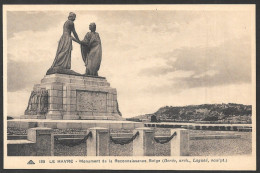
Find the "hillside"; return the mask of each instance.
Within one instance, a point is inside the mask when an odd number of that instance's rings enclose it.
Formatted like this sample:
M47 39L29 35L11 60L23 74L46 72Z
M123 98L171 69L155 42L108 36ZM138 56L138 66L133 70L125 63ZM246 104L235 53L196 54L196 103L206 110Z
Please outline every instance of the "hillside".
M251 105L246 105L231 103L227 103L229 104L213 104L193 105L177 107L169 106L161 107L159 110L152 114L141 115L139 116L133 117L133 119L146 120L151 120L151 116L156 116L156 119L160 121L211 121L229 123L251 123L252 107Z

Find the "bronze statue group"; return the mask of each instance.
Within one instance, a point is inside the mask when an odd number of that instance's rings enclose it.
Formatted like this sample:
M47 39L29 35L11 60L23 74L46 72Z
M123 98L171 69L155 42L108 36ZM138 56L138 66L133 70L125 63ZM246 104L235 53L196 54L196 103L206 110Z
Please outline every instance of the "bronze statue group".
M63 28L63 33L59 41L59 42L55 58L53 63L51 67L48 71L53 71L70 70L71 66L71 61L72 41L74 41L80 44L81 48L81 55L86 67L86 70L85 75L90 76L98 76L98 71L100 67L102 56L102 52L101 41L99 35L96 31L96 24L94 23L90 23L89 28L90 32L87 33L82 41L80 41L75 29L74 24L74 22L76 18L76 14L72 12L70 12L68 18L68 20L64 23ZM70 35L72 31L74 37Z

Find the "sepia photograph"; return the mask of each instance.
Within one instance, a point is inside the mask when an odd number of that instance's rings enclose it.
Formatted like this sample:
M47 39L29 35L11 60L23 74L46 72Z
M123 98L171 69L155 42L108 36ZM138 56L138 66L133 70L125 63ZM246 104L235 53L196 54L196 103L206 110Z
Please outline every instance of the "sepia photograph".
M151 169L166 170L256 170L256 50L255 5L170 5L3 5L3 12L4 116L4 169L116 169L147 170Z

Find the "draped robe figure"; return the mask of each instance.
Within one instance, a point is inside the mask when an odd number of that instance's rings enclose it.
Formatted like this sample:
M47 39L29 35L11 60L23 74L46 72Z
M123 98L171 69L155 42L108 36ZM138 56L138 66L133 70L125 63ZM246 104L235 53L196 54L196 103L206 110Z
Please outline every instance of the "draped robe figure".
M85 75L98 76L98 71L100 67L102 56L102 50L101 41L98 33L96 32L88 32L81 43L81 51L83 60L85 63L86 68L86 72Z
M71 32L74 28L74 24L72 21L68 20L64 23L63 30L63 34L60 39L55 59L52 65L52 68L58 67L66 69L70 69L71 67L71 60L72 42Z
M63 28L63 34L60 39L59 42L55 58L53 63L51 67L47 72L47 74L51 74L57 72L63 72L67 73L70 72L70 73L74 71L70 70L71 66L71 58L72 44L72 40L79 43L80 42L77 34L75 30L74 24L73 20L74 21L76 17L76 14L72 12L69 15L68 20L64 23ZM71 32L73 32L74 37L71 36Z

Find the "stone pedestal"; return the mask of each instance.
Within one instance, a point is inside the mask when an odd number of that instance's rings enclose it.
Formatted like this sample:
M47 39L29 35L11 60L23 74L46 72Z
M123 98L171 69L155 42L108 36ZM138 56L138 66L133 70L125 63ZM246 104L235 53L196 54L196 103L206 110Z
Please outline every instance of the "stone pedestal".
M87 140L87 156L109 156L109 133L107 128L97 127L93 128L91 128L88 130L88 134L90 132L92 133L92 137L89 137Z
M39 128L34 128L28 129L28 134L27 138L28 140L36 143L36 147L35 149L38 157L39 156L51 156L53 152L53 140L51 135L52 131L52 129L50 128L41 128L37 127Z
M154 130L150 128L142 127L144 128L137 128L133 131L133 135L134 133L135 135L138 130L139 134L135 139L133 142L133 156L154 156L154 140L153 142L154 134Z
M177 135L170 141L171 149L171 156L188 156L189 154L189 130L185 129L171 129L171 134L172 134L176 132Z
M110 85L104 77L97 77L81 76L61 74L50 74L52 75L47 75L41 80L41 84L36 84L34 87L34 91L41 90L48 90L48 111L46 115L46 119L65 119L69 120L80 119L103 120L114 120L121 119L120 113L118 109L117 96L117 92L115 88L111 88Z

